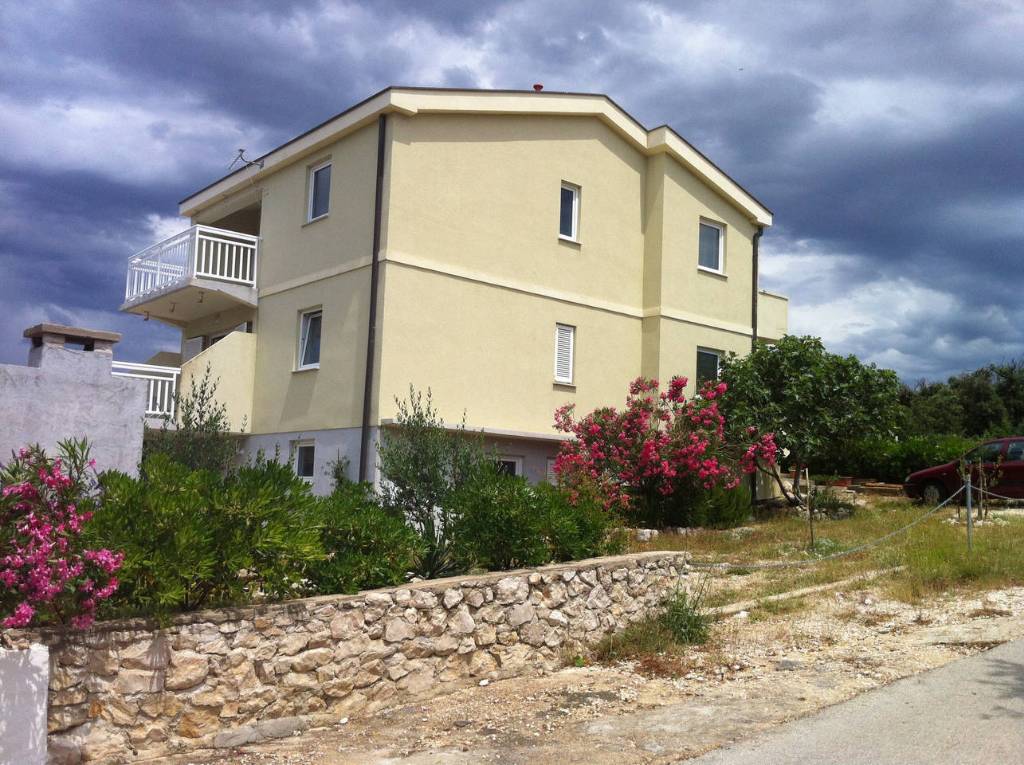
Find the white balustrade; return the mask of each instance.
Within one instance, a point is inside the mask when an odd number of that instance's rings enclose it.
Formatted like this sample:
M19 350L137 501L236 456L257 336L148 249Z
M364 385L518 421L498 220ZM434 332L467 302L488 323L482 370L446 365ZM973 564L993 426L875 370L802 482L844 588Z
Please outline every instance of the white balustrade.
M130 301L193 277L212 279L255 287L259 237L201 225L194 225L188 229L148 248L130 258L127 274L125 300Z
M112 375L146 380L148 384L145 415L159 417L165 416L173 418L175 411L176 390L180 373L180 368L114 361L112 365Z

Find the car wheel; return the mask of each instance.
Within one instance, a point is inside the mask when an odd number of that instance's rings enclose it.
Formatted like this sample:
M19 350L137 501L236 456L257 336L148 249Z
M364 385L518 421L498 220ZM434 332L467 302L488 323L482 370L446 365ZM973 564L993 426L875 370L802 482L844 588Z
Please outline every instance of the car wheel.
M943 485L937 481L933 481L928 483L923 487L921 495L923 504L927 506L933 507L939 504L947 498L948 493Z

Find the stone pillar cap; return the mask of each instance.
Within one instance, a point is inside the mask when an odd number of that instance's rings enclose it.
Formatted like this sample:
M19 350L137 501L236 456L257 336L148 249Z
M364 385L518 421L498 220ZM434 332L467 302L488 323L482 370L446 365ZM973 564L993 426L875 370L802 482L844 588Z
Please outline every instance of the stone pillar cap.
M122 338L122 334L117 332L84 328L44 322L25 329L23 333L23 337L35 340L40 339L45 335L63 335L67 341L86 344L95 341L102 341L112 343L118 343Z

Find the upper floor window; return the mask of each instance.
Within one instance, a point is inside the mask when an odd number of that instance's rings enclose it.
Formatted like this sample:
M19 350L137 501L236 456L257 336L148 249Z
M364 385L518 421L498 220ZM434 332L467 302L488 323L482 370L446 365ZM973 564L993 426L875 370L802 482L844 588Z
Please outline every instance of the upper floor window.
M300 319L299 346L297 355L298 359L297 369L304 369L319 368L322 318L322 310L318 309L301 313Z
M555 337L555 347L554 370L555 381L558 383L571 385L573 381L574 349L575 327L568 325L556 324Z
M330 205L331 163L327 162L310 168L308 197L309 201L308 210L308 220L313 221L328 214Z
M697 369L696 380L698 388L708 381L715 381L719 378L720 360L721 354L716 351L698 348L697 353Z
M698 264L700 268L724 274L724 241L725 231L722 225L705 221L700 221Z
M563 182L561 187L560 200L559 237L572 241L578 241L579 211L580 187Z

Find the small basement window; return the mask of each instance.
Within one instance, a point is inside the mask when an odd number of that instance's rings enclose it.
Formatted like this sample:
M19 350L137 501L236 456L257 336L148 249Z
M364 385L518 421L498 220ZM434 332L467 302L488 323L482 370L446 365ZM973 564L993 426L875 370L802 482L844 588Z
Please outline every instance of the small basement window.
M319 368L322 318L322 309L302 312L300 319L299 346L297 356L297 370Z
M522 457L502 455L497 460L497 469L500 474L511 476L520 476L523 474L522 463Z
M312 221L327 215L330 207L331 173L332 164L329 162L310 168L308 196L309 201L307 221Z
M700 222L698 266L702 269L724 274L723 252L724 234L724 227L718 224L702 221Z
M315 446L313 442L298 442L295 447L294 467L296 475L305 479L312 480L314 476L315 456Z
M697 371L696 378L698 388L706 382L718 380L719 376L720 360L721 354L716 351L705 349L697 349Z
M575 242L578 240L580 187L563 182L561 187L560 200L559 238Z

